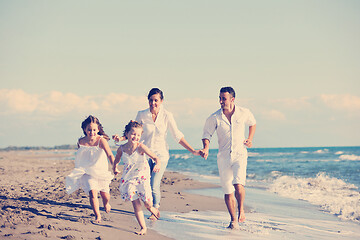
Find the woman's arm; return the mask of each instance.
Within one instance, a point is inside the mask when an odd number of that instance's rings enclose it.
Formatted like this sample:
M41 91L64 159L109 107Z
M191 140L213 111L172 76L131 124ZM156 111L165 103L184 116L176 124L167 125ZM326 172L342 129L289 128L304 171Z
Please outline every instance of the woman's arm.
M195 155L200 155L200 150L194 150L194 148L192 148L190 144L186 141L184 137L182 137L179 142L180 146L181 145L190 152Z
M200 155L200 151L198 150L196 151L185 139L183 134L178 128L172 113L168 112L167 111L167 115L168 127L172 135L177 142L190 152L195 155Z

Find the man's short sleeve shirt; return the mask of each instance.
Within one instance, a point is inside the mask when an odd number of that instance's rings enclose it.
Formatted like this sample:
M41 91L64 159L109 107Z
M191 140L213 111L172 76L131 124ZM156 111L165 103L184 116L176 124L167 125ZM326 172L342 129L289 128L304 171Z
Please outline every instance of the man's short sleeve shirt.
M209 139L209 141L216 130L217 133L219 148L219 154L242 154L247 152L245 145L243 143L245 140L245 125L251 126L255 125L256 121L253 115L249 109L235 106L235 111L231 118L231 124L223 113L222 109L220 109L211 115L206 121L203 134L203 139Z

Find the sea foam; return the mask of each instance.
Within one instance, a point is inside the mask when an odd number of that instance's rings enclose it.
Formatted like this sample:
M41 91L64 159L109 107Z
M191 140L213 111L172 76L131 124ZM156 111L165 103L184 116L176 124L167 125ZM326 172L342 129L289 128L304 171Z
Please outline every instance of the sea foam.
M329 151L329 149L322 149L314 151L314 153L322 154L330 152Z
M187 154L171 154L171 158L176 159L184 159L185 160L191 158L191 155Z
M281 176L274 181L269 188L269 191L275 192L282 196L296 199L305 200L313 204L318 205L325 211L336 215L343 220L351 220L360 223L360 194L357 187L353 184L349 184L340 179L329 177L323 173L319 173L315 178L300 178L289 176Z
M351 155L343 155L339 156L339 159L344 160L359 161L360 161L360 156L358 156L353 154Z

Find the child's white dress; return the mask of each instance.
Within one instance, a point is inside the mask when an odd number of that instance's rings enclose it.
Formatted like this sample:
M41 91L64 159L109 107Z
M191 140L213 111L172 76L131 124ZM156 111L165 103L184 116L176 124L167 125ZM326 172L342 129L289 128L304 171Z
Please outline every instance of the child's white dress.
M75 167L71 173L66 177L66 191L70 194L77 190L77 189L82 188L87 195L90 190L94 190L101 191L109 193L109 185L113 177L111 170L110 164L107 158L105 151L99 147L100 141L99 139L99 144L96 146L85 146L79 144L79 148L76 154L75 163Z
M141 154L136 150L130 155L123 151L121 159L124 163L124 167L122 176L120 180L120 185L119 189L121 194L121 198L126 201L131 201L135 200L139 198L143 201L152 202L152 192L150 184L150 168L145 154Z

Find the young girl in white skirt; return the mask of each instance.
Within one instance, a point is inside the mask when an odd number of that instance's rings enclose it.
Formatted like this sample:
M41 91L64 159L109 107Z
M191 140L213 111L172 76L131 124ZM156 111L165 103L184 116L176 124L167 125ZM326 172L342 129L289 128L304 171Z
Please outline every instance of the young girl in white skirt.
M158 210L152 206L152 193L150 183L150 168L147 160L147 156L153 159L156 164L153 170L155 172L159 171L160 167L160 162L157 156L156 156L143 144L139 142L143 131L142 125L135 121L131 121L125 126L124 137L129 141L118 148L113 167L113 170L115 175L119 173L117 166L121 159L124 163L124 167L122 176L120 180L120 187L119 187L122 199L126 201L131 201L133 206L135 215L141 229L136 233L139 235L143 235L146 233L147 229L140 199L144 202L145 207L157 218L159 218L160 214Z
M78 143L78 149L75 160L75 168L66 178L66 189L69 195L81 187L87 195L88 193L91 206L95 215L95 219L94 223L101 223L101 216L99 208L98 194L99 190L102 199L105 211L108 213L112 209L109 203L110 197L110 192L109 185L113 177L114 177L111 170L114 162L114 157L108 143L109 138L105 133L101 124L97 118L91 115L83 121L81 127L86 137L79 138Z

